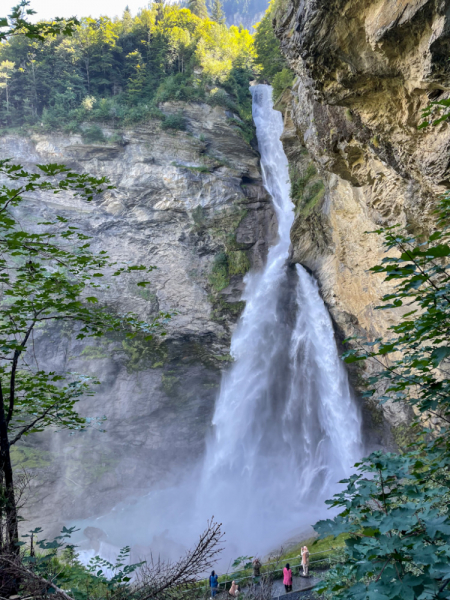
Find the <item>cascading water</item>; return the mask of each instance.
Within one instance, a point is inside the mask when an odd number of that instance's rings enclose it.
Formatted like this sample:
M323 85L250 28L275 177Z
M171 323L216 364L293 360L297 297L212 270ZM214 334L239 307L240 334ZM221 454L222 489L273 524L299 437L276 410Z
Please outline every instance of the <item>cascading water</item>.
M287 161L280 139L283 129L282 115L272 108L272 89L265 85L251 87L264 184L272 197L279 224L278 241L270 250L263 272L247 274L244 298L246 306L232 339L231 352L235 360L230 370L224 374L213 420L213 432L207 443L206 453L200 475L194 470L174 488L156 490L133 504L120 505L103 517L77 524L83 528L90 524L102 528L115 546L142 544L138 559L143 558L150 542L153 554L176 559L181 553L180 543L189 547L212 515L224 524L229 558L245 553L262 554L292 535L299 533L324 515L323 500L333 494L337 480L349 474L353 464L360 456L360 416L350 390L346 373L337 351L331 319L321 298L315 280L298 264L294 269L287 264L293 215Z
M301 266L291 269L287 264L291 228L294 216L290 193L288 164L280 139L283 129L282 115L272 108L271 87L264 85L251 87L253 99L253 115L256 126L264 183L272 197L279 224L278 242L270 249L265 270L247 275L244 297L246 307L232 339L231 353L236 362L224 376L213 419L214 433L208 443L201 487L202 513L208 509L224 524L228 539L248 541L248 548L274 541L293 532L293 527L314 523L315 514L323 514L323 507L316 512L319 502L333 492L335 482L348 473L360 453L360 416L349 387L347 375L337 352L332 323L315 281Z

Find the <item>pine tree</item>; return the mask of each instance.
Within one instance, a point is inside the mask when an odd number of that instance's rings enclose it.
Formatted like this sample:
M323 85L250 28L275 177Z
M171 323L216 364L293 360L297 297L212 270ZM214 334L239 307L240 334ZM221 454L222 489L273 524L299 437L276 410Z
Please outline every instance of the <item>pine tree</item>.
M191 12L197 16L202 19L206 19L209 17L207 9L205 0L188 0L188 8Z
M222 4L220 0L213 0L211 7L211 19L216 22L223 25L225 24L226 20L225 14L223 10Z

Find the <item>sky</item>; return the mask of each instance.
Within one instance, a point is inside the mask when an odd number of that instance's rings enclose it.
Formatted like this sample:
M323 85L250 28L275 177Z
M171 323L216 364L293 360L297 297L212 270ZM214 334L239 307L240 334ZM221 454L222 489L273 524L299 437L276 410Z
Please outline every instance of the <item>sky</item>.
M128 5L133 16L137 13L138 9L148 6L148 0L55 0L31 0L29 8L32 8L37 13L32 20L49 19L57 16L65 18L73 16L82 17L91 16L95 18L103 15L111 17L122 15L124 8ZM11 0L9 4L12 6L18 3Z

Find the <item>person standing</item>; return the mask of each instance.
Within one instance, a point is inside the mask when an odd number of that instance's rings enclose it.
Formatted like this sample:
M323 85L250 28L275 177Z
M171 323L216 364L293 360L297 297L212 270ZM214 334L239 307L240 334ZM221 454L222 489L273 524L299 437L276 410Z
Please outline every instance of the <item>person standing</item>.
M216 572L213 570L209 579L209 583L211 591L211 598L213 598L216 596L218 589L218 575L214 573Z
M261 569L261 563L259 559L260 558L255 558L252 563L253 567L253 574L254 580L255 582L259 582Z
M291 592L292 592L292 571L290 568L290 566L288 562L283 570L283 581L285 588L286 593Z
M232 584L229 591L229 595L233 597L237 597L239 594L239 590L238 585L234 582L236 581L232 581Z
M309 576L308 571L309 573L309 551L306 545L302 547L301 553L302 557L303 575L305 576Z

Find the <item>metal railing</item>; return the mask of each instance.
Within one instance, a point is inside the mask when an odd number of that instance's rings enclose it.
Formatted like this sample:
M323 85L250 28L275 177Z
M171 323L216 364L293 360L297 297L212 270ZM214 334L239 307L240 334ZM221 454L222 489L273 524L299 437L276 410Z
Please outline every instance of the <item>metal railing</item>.
M221 576L232 576L234 578L219 582L218 586L218 590L222 591L227 589L228 585L232 583L233 580L240 583L249 580L255 580L255 575L239 576L239 570L234 572L227 572ZM301 559L301 554L293 557L265 563L261 565L261 571L266 567L283 562L284 564L288 562L293 561L299 558ZM328 553L332 551L339 550L339 548L334 548L332 547L322 551L314 553L310 553L310 557ZM274 569L270 572L275 573L279 572L282 573L284 566L279 567L281 568ZM303 564L301 563L291 565L291 568L294 569L301 566ZM310 561L310 565L320 561L320 559ZM313 586L304 590L302 591L307 591L307 589L312 589ZM202 581L208 581L206 580L200 580L199 583ZM264 575L263 571L260 575Z
M239 576L239 571L223 573L222 577L228 576L232 576L232 578L218 582L218 591L221 592L226 591L230 586L233 581L243 583L248 580L255 580L255 575ZM301 554L293 557L280 559L276 561L261 564L261 576L264 575L264 568L271 565L275 565L282 562L286 565L286 562L295 560L299 558L301 559ZM310 553L310 557L329 553L341 549L332 547L322 551L314 553ZM202 579L197 582L199 584L198 591L208 589L208 579ZM284 567L282 566L267 572L276 573L278 572L282 573ZM293 569L300 567L302 563L290 565ZM315 586L311 586L300 590L295 591L308 591ZM320 561L320 559L310 561L309 566ZM193 589L186 589L184 593L192 593ZM283 594L277 597L272 600L275 600L283 597L287 594Z

